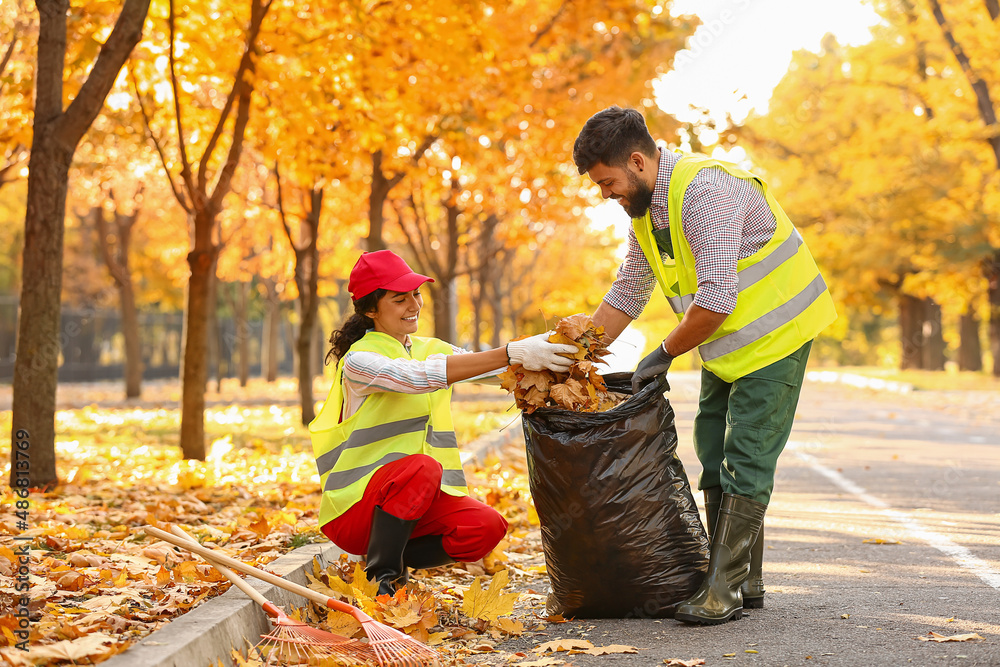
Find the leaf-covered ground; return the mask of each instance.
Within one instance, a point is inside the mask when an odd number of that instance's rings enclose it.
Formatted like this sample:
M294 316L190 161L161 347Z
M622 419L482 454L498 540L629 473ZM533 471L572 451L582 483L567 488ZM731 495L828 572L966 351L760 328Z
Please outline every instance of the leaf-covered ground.
M204 601L225 591L231 584L204 561L143 535L142 525L177 523L200 539L254 565L263 565L307 542L326 540L317 530L318 482L307 433L299 421L292 382L275 387L261 383L244 391L228 384L206 413L206 428L212 443L206 461L183 461L176 446L179 418L175 400L176 385L165 383L148 388L142 402L128 403L117 399L118 388L61 387L60 402L71 407L57 413L59 471L63 484L52 492L32 494L28 530L19 530L13 508L17 497L6 494L0 527L0 665L60 665L100 663ZM529 498L522 448L512 443L504 451L468 468L472 493L501 511L512 527L506 540L483 561L417 572L409 589L393 598L375 598L357 574L357 564L344 560L312 574L313 587L364 607L369 613L437 647L448 664L500 662L557 664L542 652L507 655L494 648L503 638L540 632L559 619L544 619L545 576L537 523ZM481 394L470 388L455 401L459 437L465 444L508 423L514 415L499 389ZM17 535L31 537L30 651L18 650L15 539ZM319 627L364 636L343 617L313 608L294 611ZM10 411L0 413L0 429L10 432Z

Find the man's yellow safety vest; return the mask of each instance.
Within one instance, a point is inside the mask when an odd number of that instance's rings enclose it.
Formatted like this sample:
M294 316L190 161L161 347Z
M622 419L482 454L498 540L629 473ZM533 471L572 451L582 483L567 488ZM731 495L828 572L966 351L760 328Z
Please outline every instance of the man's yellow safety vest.
M327 400L317 417L308 425L323 492L320 506L319 525L324 525L342 514L361 499L372 475L382 466L413 454L426 453L443 465L442 488L445 493L459 497L468 493L450 410L451 387L419 395L388 391L370 394L355 413L342 422L339 421L344 402L343 363L341 359ZM349 351L370 351L392 359L407 358L422 360L435 353L452 354L451 345L435 338L411 337L410 352L396 339L385 333L370 331L350 347Z
M683 231L682 206L685 191L701 169L719 167L734 177L753 181L764 196L777 224L773 236L762 249L737 263L739 293L735 310L698 349L704 366L724 381L731 382L787 356L815 337L837 317L833 299L805 243L762 179L732 164L699 155L685 155L674 166L668 186L669 233L674 255L672 262L663 259L655 240L650 212L632 221L638 242L661 288L680 320L693 301L698 286L694 257Z

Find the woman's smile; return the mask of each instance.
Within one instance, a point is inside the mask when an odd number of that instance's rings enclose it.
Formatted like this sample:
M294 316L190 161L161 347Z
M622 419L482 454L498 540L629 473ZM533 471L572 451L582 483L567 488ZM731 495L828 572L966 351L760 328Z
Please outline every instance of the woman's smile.
M375 330L391 335L405 344L407 335L416 333L418 326L418 320L423 304L423 299L419 289L408 292L388 292L379 300L376 311L369 314L375 325Z

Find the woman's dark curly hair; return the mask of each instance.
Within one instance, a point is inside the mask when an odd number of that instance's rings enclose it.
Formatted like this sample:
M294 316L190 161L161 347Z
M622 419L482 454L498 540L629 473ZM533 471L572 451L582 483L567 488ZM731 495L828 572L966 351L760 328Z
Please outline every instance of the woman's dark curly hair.
M377 310L379 300L388 292L384 289L378 289L373 292L361 298L354 302L354 312L344 323L341 328L334 331L329 340L332 346L325 358L325 364L338 361L345 355L350 347L364 336L367 331L374 328L374 321L365 314Z

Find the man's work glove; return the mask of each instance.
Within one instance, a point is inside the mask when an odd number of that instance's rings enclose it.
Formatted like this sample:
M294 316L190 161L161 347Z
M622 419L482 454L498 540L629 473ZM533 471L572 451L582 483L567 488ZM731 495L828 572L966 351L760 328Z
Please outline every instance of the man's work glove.
M518 363L528 370L535 371L546 369L558 372L566 372L575 360L559 355L576 353L580 349L573 345L551 343L546 339L551 335L551 331L524 339L508 342L507 347L508 360L511 364Z
M667 372L674 357L667 352L662 343L657 348L640 361L635 370L631 381L633 394L637 394L642 388L656 377Z

